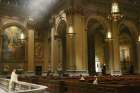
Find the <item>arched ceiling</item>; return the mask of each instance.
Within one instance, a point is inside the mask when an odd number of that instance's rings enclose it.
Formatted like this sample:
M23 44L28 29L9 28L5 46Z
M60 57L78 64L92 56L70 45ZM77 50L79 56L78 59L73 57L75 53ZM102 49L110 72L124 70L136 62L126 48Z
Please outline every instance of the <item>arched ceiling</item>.
M102 13L104 16L103 12L107 13L106 14L110 13L110 9L112 0L0 0L0 16L15 16L26 17L32 15L30 16L34 15L33 16L38 13L39 14L44 17L43 21L44 23L42 24L46 24L46 20L48 22L49 19L51 15L58 13L60 10L65 9L71 6L76 7L76 6L80 7L84 7L82 8L85 12L84 13L85 17L87 13L88 16L89 14L87 12L93 13L91 12ZM124 15L129 16L125 13L132 11L130 12L134 13L133 16L136 17L136 16L139 17L140 11L139 12L140 6L140 0L118 0L120 7ZM31 11L27 11L29 10L28 8L29 6L33 8L33 10ZM44 2L43 4L37 3L41 1ZM51 3L56 3L52 5L54 6L48 7L46 7L53 4ZM44 7L42 7L46 4L48 6ZM34 3L34 8L33 6ZM123 7L126 6L125 8ZM49 11L48 9L49 7ZM47 4L48 3L50 4Z
M53 6L52 6L50 10L56 9L55 10L61 9L61 7L66 6L64 7L68 7L72 5L79 6L81 5L81 7L86 7L88 5L96 5L94 6L98 5L97 6L99 5L100 7L101 4L106 8L110 7L111 5L112 0L0 0L0 10L5 9L2 7L6 6L4 7L8 7L9 5L10 9L13 8L19 8L16 10L20 10L21 11L23 9L27 11L28 10L30 9L26 9L30 6L33 7L32 3L37 5L37 3L41 1L42 3L43 1L45 5L45 3L51 3L47 5L50 5L52 4L53 1L53 3L55 2L57 3ZM125 5L129 7L130 6L134 8L135 9L139 10L140 6L140 0L118 0L118 1L120 4L120 6ZM36 8L42 8L40 7L44 8L43 5L43 4L36 7ZM50 7L46 7L46 10L49 8ZM56 12L54 11L49 11L52 12ZM38 9L37 10L41 11L41 9L40 10ZM97 7L95 10L98 9ZM73 4L70 3L73 2ZM48 11L44 11L46 12Z

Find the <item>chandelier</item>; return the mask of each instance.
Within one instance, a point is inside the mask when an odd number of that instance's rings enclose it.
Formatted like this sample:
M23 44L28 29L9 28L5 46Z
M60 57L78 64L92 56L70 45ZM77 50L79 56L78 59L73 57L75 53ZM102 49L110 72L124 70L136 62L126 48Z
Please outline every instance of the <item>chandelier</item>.
M108 18L114 21L120 21L118 20L122 19L123 16L120 12L119 5L117 0L113 0L111 7L111 15L108 16Z

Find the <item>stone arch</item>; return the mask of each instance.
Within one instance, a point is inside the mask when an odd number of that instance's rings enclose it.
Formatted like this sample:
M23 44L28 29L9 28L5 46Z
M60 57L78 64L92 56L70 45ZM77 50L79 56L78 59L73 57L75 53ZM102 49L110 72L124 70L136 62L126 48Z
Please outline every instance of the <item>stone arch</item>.
M129 20L126 20L119 25L119 30L121 30L123 26L123 25L127 27L129 30L131 34L134 41L137 41L138 37L138 30L136 26L133 22Z
M21 29L22 29L22 30L25 34L27 37L27 31L26 27L21 24L17 22L10 22L12 23L8 23L0 26L0 32L1 34L4 30L5 29L11 26L16 26Z
M104 48L108 46L105 45L105 40L106 34L109 30L110 32L110 26L106 19L104 17L100 16L92 16L88 18L86 22L87 32L87 40L88 52L87 50L88 54L88 66L89 74L93 74L97 72L97 68L99 73L100 71L101 73L101 69L104 64L108 64L107 61L108 60L105 56L107 52L107 49ZM97 63L101 64L100 65L100 68L98 68ZM95 68L96 66L96 70ZM101 38L98 38L99 37Z
M111 31L109 22L106 20L107 19L101 16L91 16L87 18L86 23L86 27L88 27L88 22L89 24L90 20L95 20L99 22L103 27L105 30L106 31ZM104 33L106 33L105 31Z
M136 50L136 43L138 39L138 30L136 26L133 22L129 20L126 20L122 22L119 26L119 30L120 44L120 59L122 72L125 73L133 74L135 69L132 69L131 65L132 66L133 66L137 64L136 61L137 63L136 53L137 55ZM123 55L127 53L129 55Z

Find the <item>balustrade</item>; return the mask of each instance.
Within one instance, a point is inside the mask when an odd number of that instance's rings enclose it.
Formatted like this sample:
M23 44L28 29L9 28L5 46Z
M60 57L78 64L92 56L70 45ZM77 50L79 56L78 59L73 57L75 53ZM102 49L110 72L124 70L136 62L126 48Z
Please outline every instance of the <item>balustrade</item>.
M35 84L25 82L17 81L19 82L15 83L15 86L12 92L13 93L13 92L16 93L45 93L47 88L46 86ZM0 78L0 88L1 88L8 92L9 80L10 79L6 79Z

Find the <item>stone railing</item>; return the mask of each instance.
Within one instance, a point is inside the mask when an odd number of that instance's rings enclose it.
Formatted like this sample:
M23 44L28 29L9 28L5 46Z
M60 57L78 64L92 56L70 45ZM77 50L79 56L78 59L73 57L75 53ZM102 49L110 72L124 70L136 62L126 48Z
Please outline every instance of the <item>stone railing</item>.
M14 92L13 90L12 93L45 93L47 88L46 86L39 85L25 82L18 81L20 82L16 83L15 84ZM9 80L7 79L0 78L0 88L1 88L8 92Z

